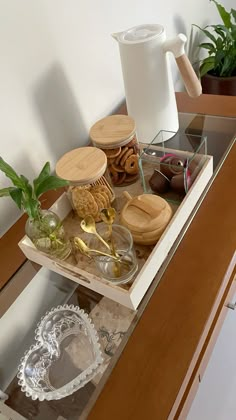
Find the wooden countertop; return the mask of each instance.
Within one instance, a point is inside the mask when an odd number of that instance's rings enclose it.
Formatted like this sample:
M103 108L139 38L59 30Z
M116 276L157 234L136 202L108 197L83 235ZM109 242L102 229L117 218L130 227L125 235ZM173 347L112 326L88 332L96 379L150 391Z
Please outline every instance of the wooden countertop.
M236 191L235 180L236 154L236 143L235 143L180 244L132 335L89 416L90 420L122 419L137 420L145 419L166 420L174 417L190 377L201 351L199 344L204 339L203 335L216 301L223 292L235 264L236 235L235 222ZM204 113L214 115L236 116L236 97L224 97L205 95L193 100L182 94L177 94L178 109L182 111Z

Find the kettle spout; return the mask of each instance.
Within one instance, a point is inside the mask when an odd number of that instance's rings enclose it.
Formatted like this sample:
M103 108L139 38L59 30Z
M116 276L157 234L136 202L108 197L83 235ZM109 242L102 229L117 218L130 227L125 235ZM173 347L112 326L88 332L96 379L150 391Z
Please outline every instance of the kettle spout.
M121 36L123 33L124 32L120 32L116 33L112 33L111 36L118 42L120 42Z

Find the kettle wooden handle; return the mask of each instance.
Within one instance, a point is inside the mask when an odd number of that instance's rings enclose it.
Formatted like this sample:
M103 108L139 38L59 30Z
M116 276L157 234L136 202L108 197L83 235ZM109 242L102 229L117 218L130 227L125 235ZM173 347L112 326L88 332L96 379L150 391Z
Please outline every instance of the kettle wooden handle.
M163 47L164 51L171 51L174 55L180 72L187 91L190 97L196 97L202 94L202 89L201 84L188 58L185 53L185 49L184 49L187 39L184 34L178 34L175 38L168 40L164 42Z
M202 91L202 87L200 82L195 72L194 71L192 66L186 54L184 54L180 56L175 58L185 86L188 93L190 97L197 97L201 95Z

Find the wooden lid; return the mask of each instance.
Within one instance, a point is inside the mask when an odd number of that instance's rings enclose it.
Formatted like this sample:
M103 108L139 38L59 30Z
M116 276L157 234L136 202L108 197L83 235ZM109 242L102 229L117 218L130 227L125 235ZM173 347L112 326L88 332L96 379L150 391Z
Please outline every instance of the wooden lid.
M94 144L100 147L107 148L118 145L121 146L127 143L131 139L135 132L135 124L134 119L130 117L125 115L113 115L104 118L98 121L91 127L90 132L90 137Z
M172 209L166 200L158 196L150 194L144 194L133 198L127 203L122 210L120 217L120 222L130 230L135 243L152 244L156 243L170 220L172 215Z
M56 173L59 177L67 180L73 183L81 184L88 184L94 182L100 178L104 173L106 169L107 163L107 157L103 151L95 147L83 147L71 150L60 158L56 165Z

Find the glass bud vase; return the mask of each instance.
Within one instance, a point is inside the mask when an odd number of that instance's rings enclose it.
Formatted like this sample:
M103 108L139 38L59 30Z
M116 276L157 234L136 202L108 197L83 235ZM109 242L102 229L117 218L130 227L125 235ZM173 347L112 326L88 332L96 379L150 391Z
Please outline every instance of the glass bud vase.
M60 220L58 216L53 212L49 210L40 210L39 218L35 219L28 219L25 226L25 230L26 234L31 240L37 249L50 255L60 259L65 259L70 255L71 251L71 245L70 240L66 238L64 229Z

